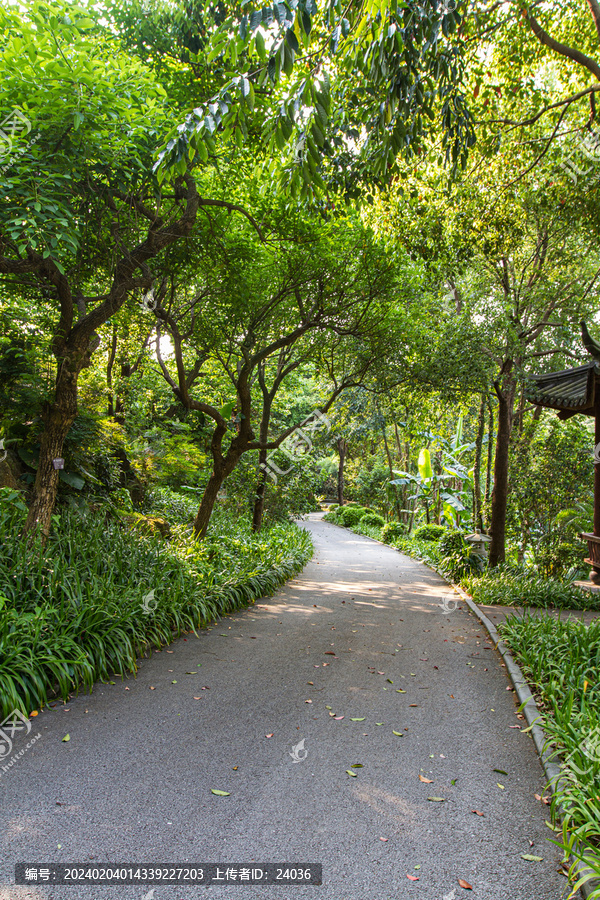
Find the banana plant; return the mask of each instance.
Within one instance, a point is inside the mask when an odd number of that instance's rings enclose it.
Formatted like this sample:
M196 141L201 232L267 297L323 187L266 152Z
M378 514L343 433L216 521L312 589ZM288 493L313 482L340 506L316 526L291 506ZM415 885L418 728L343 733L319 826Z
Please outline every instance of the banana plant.
M430 510L439 501L441 508L441 519L443 523L455 527L460 525L461 515L468 510L468 502L472 495L474 468L469 468L461 462L461 458L467 453L474 450L476 444L463 442L463 415L458 420L456 431L450 440L429 432L422 435L432 444L438 446L442 453L440 465L442 472L436 473L433 467L430 450L426 447L420 450L417 466L418 474L393 470L398 477L390 483L398 485L411 485L415 490L413 495L406 499L414 501L413 513L410 525L411 529L415 510L419 501L423 502L427 524L430 520Z

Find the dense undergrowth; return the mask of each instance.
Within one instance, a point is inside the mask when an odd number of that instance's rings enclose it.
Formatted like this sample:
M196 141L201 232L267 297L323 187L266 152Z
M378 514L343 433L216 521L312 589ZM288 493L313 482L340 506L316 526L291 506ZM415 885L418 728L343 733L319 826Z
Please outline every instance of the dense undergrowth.
M146 531L145 521L101 511L82 513L67 511L54 518L52 531L44 550L39 541L29 546L20 536L27 509L16 493L3 488L0 492L0 524L3 536L3 551L0 560L0 714L4 717L15 708L27 713L46 704L54 694L65 698L80 687L90 689L96 680L136 671L139 658L152 647L160 647L183 633L200 628L231 610L240 608L269 593L301 569L313 553L309 534L292 524L280 524L255 536L247 523L216 516L205 541L195 542L185 524L171 525L169 540Z

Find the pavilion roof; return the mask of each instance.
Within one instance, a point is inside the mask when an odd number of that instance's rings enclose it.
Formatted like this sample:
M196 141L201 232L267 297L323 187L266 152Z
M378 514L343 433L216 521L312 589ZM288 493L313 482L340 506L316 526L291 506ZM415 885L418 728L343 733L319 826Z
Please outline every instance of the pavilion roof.
M526 389L526 398L533 404L559 411L559 418L566 419L578 413L594 416L594 409L596 385L600 380L600 365L595 361L591 361L582 366L541 375L530 376Z

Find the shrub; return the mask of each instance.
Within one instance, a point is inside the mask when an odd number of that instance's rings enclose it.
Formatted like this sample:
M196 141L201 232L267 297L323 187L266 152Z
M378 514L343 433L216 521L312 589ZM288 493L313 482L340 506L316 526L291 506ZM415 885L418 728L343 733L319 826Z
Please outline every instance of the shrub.
M337 521L341 524L347 527L351 527L358 524L363 515L368 511L361 507L356 507L344 506L336 511L337 517Z
M360 521L360 525L379 527L383 527L385 523L383 517L376 513L371 512L367 512L361 517Z
M399 522L391 522L383 526L382 533L382 541L387 544L392 542L399 538L403 537L407 533L407 528L406 524Z
M330 504L328 508L328 512L332 512L339 508L339 504L335 503L331 504Z
M450 555L458 551L462 551L467 546L463 532L456 530L446 531L446 533L440 538L439 545L439 549L442 556Z
M415 539L420 540L438 541L445 534L446 530L443 526L432 524L425 524L416 529L413 535Z

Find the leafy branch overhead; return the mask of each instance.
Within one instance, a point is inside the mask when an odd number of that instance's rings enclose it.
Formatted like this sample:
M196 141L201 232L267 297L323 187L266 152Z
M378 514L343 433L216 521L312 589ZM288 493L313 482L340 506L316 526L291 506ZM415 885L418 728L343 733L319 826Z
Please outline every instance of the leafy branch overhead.
M293 196L312 196L314 190L353 176L383 177L395 168L397 156L412 157L435 130L439 133L444 156L454 167L465 164L468 148L474 144L473 122L461 88L463 65L460 12L436 0L377 2L294 0L263 6L248 1L230 10L225 20L209 29L207 60L222 72L222 83L208 102L194 108L173 132L159 156L156 168L160 179L170 167L182 175L193 160L205 162L215 153L219 141L233 140L240 148L258 126L277 184L288 189Z

